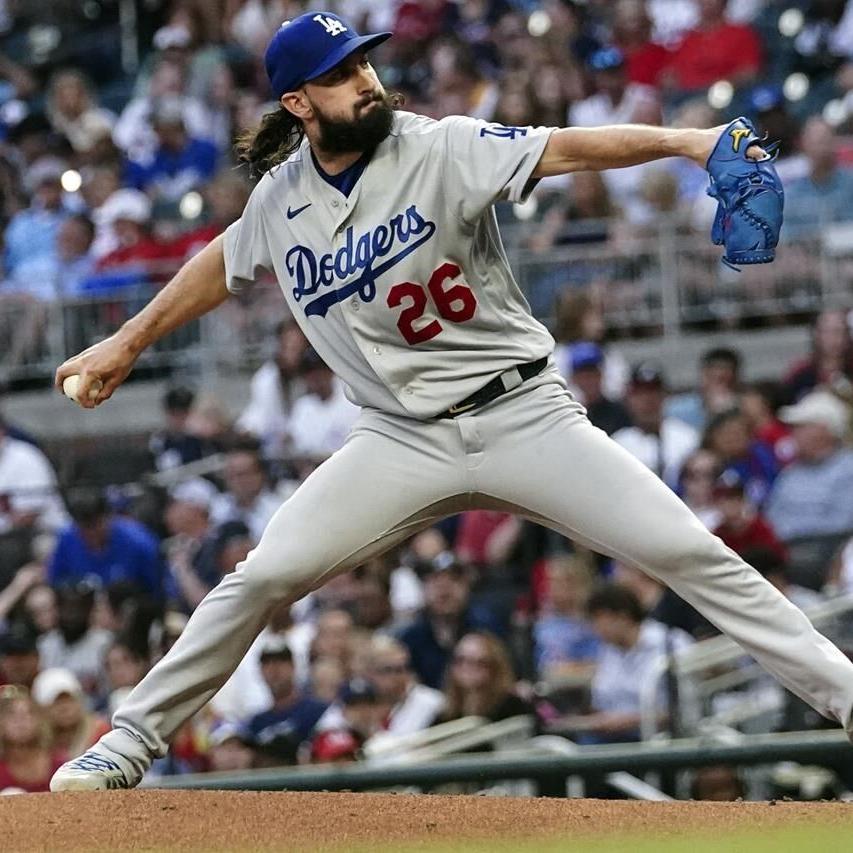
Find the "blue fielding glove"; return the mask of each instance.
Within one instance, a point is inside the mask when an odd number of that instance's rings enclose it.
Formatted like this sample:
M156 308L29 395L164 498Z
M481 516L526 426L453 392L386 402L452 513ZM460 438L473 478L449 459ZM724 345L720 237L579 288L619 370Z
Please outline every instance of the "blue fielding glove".
M713 244L725 246L724 263L736 270L736 265L773 262L783 219L784 193L782 183L773 165L776 144L764 147L752 123L742 116L729 124L721 135L706 163L710 178L709 195L718 200L718 206L711 233ZM747 158L746 151L754 144L762 145L769 155L758 161Z

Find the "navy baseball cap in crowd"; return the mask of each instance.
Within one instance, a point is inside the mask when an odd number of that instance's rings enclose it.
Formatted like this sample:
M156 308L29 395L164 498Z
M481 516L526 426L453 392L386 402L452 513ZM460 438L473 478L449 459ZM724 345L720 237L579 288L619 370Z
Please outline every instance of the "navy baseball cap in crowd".
M621 50L615 47L612 46L599 49L592 54L589 60L589 66L595 71L604 71L611 70L622 67L625 63L625 57Z
M465 574L465 568L452 551L447 550L439 553L431 560L425 561L421 567L421 577L424 578L435 576L446 572L458 577L463 577Z
M15 627L0 635L0 656L12 656L27 655L36 653L38 649L37 642L35 635L31 632L18 627Z
M393 33L387 32L362 36L345 20L334 14L323 12L309 12L291 20L284 22L272 39L265 52L265 66L275 98L280 98L284 93L296 90L306 82L321 76L359 49L369 50L389 39Z
M604 354L601 348L597 344L590 342L577 342L570 349L572 372L590 368L596 368L601 366L604 360Z
M630 383L632 387L649 388L656 388L661 389L665 387L665 380L662 368L655 362L648 361L642 362L635 366L631 373Z

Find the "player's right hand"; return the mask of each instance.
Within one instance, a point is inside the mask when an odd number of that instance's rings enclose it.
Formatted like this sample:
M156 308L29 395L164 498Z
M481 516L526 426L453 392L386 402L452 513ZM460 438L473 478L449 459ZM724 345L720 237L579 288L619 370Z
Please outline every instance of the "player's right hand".
M60 365L55 373L55 387L61 391L65 379L69 376L79 373L80 381L77 397L79 404L85 408L94 408L108 399L129 374L139 354L128 343L120 331L110 337L93 345ZM89 391L95 381L101 381L102 387L98 394L90 400Z

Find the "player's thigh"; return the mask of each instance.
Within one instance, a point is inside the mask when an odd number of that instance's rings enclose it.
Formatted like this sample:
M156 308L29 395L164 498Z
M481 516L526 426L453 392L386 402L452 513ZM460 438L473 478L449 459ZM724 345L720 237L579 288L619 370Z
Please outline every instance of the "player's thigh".
M670 489L636 459L588 421L580 407L557 384L538 387L503 412L497 407L483 426L488 453L478 473L478 485L483 493L516 506L520 511L601 552L664 575L688 560L720 558L722 545Z
M437 518L461 508L466 488L462 478L449 421L427 425L375 413L363 415L343 447L314 471L272 517L259 543L238 569L261 595L278 597L317 586L333 574L349 569L385 550Z

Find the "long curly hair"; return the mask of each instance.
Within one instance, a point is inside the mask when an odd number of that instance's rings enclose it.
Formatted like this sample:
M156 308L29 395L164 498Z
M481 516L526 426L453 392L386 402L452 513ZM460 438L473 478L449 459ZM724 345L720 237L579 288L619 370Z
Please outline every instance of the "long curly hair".
M304 137L304 129L300 120L281 105L279 108L265 114L257 128L246 131L238 137L235 147L239 160L248 164L251 179L258 179L275 166L287 160L300 145Z

